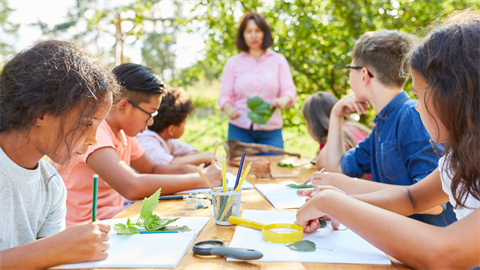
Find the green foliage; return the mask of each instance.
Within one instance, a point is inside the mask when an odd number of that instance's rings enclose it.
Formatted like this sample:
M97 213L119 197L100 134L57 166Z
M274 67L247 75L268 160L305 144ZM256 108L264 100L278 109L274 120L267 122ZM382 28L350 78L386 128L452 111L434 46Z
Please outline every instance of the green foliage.
M303 240L298 242L286 245L289 248L293 250L305 252L312 252L316 250L316 245L314 242L307 240Z
M404 0L395 1L357 0L282 0L268 1L246 0L241 1L233 0L218 1L214 0L202 0L193 8L200 14L192 19L180 20L184 25L194 31L203 30L197 25L205 25L208 29L205 33L205 59L186 70L182 71L180 75L188 75L188 80L182 81L181 77L176 82L181 85L206 75L205 70L212 74L220 74L227 59L238 53L235 43L240 14L251 11L258 12L264 15L271 28L274 40L273 50L282 54L286 57L290 65L298 96L298 104L287 110L282 110L285 126L297 126L303 123L301 112L303 101L311 94L318 91L330 91L340 98L347 93L348 79L344 67L352 61L347 54L352 50L355 40L365 32L383 29L394 29L423 36L428 25L432 22L442 18L451 11L471 7L478 9L480 5L479 1L435 0L420 1ZM362 123L368 123L372 118L373 112L360 118ZM410 92L410 81L404 88Z
M307 188L312 188L314 187L310 184L303 183L299 184L291 184L285 185L292 188L300 189Z
M292 168L296 167L295 165L287 163L283 163L279 162L278 164L277 162L277 166L282 167Z
M0 70L1 72L1 67L6 59L7 55L15 53L14 47L13 46L13 42L10 43L3 42L5 41L7 36L11 37L13 41L18 37L17 33L20 25L12 23L7 19L14 10L8 7L8 2L5 0L0 0L0 58Z
M166 231L186 231L191 230L186 226L179 227L177 226L166 226L178 220L180 218L167 219L169 218L160 218L160 216L153 214L153 210L157 207L160 195L161 189L160 187L154 194L149 197L144 199L141 206L140 215L137 221L133 222L128 218L126 224L118 223L114 225L114 229L118 234L127 235L137 234L140 233L140 229L137 228L142 225L146 230L151 231L165 230Z
M259 124L263 125L266 124L275 111L276 108L274 108L270 109L270 103L265 102L262 98L261 98L257 96L256 97L248 98L247 101L247 105L248 107L251 111L247 114L249 119L255 124Z

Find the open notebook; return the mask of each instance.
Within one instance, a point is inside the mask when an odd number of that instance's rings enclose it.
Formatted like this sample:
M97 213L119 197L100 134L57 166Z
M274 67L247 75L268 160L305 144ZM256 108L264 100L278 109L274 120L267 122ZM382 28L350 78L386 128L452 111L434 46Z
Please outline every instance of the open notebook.
M229 188L233 189L235 185L236 179L236 175L233 174L229 172L226 173L227 183L227 188ZM178 192L177 194L181 194L199 192L210 192L210 188L205 188L201 189L195 189ZM252 189L253 187L253 185L245 180L243 183L241 188L244 190L247 189ZM217 186L220 187L222 186Z
M180 261L199 233L210 219L210 217L182 217L170 225L187 226L193 231L182 233L153 234L117 235L112 229L109 234L110 238L110 247L108 251L108 258L102 261L81 263L64 265L54 267L54 269L93 268L175 268ZM113 226L115 223L125 223L127 219L111 219L103 221Z
M266 241L262 239L262 232L253 229L237 226L232 241L228 247L254 249L260 251L265 255L262 258L254 261L295 262L339 263L366 264L392 264L386 254L369 243L349 229L341 231L334 231L328 228L322 228L312 233L304 233L303 239L311 241L315 243L317 249L312 252L305 252L292 250L284 244L278 244ZM244 210L241 217L265 224L278 223L293 223L296 219L296 212L265 211L257 210ZM238 261L235 259L231 258L227 258L227 261ZM327 222L329 226L331 222Z

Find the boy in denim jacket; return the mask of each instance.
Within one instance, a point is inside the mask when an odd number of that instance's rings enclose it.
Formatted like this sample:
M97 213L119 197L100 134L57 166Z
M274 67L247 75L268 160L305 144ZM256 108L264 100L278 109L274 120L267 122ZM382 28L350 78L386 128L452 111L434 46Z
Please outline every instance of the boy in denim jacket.
M313 173L312 180L314 185L330 185L338 188L349 194L371 193L381 189L414 184L428 175L437 168L438 161L444 149L439 145L433 146L430 142L430 137L422 123L420 116L415 108L417 101L411 100L403 88L407 78L401 75L403 58L416 41L416 37L411 35L392 30L382 30L363 34L353 47L351 64L346 66L349 71L349 83L354 94L346 95L333 107L330 118L327 149L326 154L327 171L336 173ZM370 136L356 147L346 151L343 144L342 131L344 116L354 112L365 115L370 104L378 114L374 119L375 126ZM457 220L448 202L445 206L439 205L419 214L410 217L433 225L445 226ZM372 174L372 181L360 180L352 177L361 177L365 174Z

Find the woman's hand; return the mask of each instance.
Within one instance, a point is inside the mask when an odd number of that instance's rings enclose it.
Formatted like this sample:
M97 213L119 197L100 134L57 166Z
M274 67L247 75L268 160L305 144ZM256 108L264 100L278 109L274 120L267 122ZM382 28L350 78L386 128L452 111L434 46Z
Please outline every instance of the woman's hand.
M230 103L226 103L223 108L223 110L226 114L229 119L233 120L241 116L240 112Z
M286 108L291 102L291 97L287 95L275 99L271 102L270 106L270 110L271 109L275 107L281 108L279 109Z
M339 117L342 117L346 115L351 113L356 112L360 115L365 114L367 113L367 109L370 108L368 102L358 102L356 98L355 94L350 94L346 95L337 102L332 109L331 114L331 115Z

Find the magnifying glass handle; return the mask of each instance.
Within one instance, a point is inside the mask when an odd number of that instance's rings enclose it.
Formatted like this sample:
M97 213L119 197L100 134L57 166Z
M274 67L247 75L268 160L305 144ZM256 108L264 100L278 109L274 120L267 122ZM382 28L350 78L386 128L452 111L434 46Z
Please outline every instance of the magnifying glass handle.
M213 255L217 255L231 257L238 259L245 260L252 260L259 259L263 257L262 253L258 251L250 249L237 248L221 247L216 247L211 249L210 254Z

